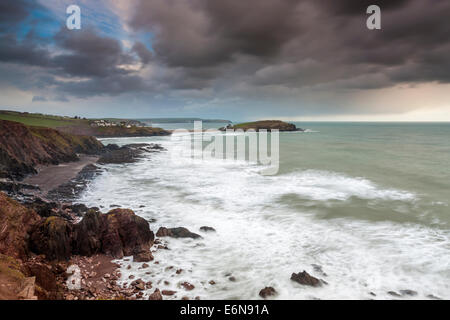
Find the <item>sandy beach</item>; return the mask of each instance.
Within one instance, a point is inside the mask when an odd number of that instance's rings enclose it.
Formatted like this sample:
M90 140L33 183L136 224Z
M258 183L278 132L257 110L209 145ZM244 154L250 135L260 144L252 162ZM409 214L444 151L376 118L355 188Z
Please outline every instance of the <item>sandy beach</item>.
M95 163L99 158L95 156L84 155L80 155L80 160L75 162L63 163L63 164L38 167L38 174L26 178L23 182L27 184L37 185L41 188L36 195L44 197L46 196L48 192L65 183L76 177L79 172L87 165Z

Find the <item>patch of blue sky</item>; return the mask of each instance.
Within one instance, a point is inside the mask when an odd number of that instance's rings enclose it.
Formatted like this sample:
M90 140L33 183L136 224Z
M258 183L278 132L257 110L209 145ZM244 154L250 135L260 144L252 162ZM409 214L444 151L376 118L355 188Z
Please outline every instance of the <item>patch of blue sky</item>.
M29 33L33 33L34 39L40 39L44 41L51 40L55 34L59 31L61 27L61 23L64 22L50 11L43 8L39 8L31 11L29 16L24 20L21 23L16 30L16 35L18 40L21 41L25 39Z

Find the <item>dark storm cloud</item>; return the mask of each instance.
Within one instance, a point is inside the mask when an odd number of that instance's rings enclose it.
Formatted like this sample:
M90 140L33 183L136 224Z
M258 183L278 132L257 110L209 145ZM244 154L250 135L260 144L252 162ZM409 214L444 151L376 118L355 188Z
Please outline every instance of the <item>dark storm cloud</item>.
M10 30L17 27L24 19L28 17L30 11L35 9L42 8L36 1L28 0L2 0L0 3L0 31Z
M130 23L135 29L156 32L154 44L155 58L171 67L182 68L187 76L196 79L219 79L230 75L230 70L234 70L233 79L242 81L251 73L257 74L270 67L273 83L293 87L337 81L341 84L366 75L368 79L377 74L383 74L385 81L368 81L367 89L389 86L402 81L435 81L448 82L447 72L433 66L448 61L447 50L442 49L450 37L450 2L442 0L428 2L417 0L389 0L369 1L341 0L337 1L289 0L275 1L271 0L223 1L193 0L175 1L158 0L146 1L141 0ZM382 12L382 31L369 31L366 27L366 8L372 4L380 5ZM258 60L253 69L240 72L235 66L242 65L242 56L249 56ZM256 77L245 81L266 85L270 84L271 78ZM199 69L207 68L211 70L212 65L216 73L200 73ZM305 67L312 60L314 65Z
M400 83L423 82L450 82L450 46L450 0L425 1L417 0L216 0L139 0L128 23L135 31L152 33L151 48L138 41L131 43L131 49L124 48L118 39L100 34L99 30L87 29L72 32L62 28L52 39L43 40L33 31L19 36L19 27L39 5L35 1L16 0L0 2L0 69L10 72L15 65L16 75L9 76L2 72L0 82L9 81L24 89L53 90L58 97L89 97L99 95L117 95L128 92L149 92L153 90L169 95L174 91L202 90L256 98L275 92L289 95L296 89L309 88L313 90L359 90L389 87ZM382 13L382 30L371 31L366 28L366 7L371 4L380 5ZM37 96L51 97L47 93Z
M138 55L140 59L143 64L148 64L152 59L153 55L151 51L141 42L136 42L133 46L132 50Z
M100 36L91 30L83 30L79 32L74 32L64 29L55 36L56 43L60 48L70 53L57 55L53 60L55 66L63 69L68 74L73 76L102 77L106 77L115 74L122 74L127 72L117 67L121 65L133 62L133 58L129 55L124 53L118 41L114 39Z
M18 42L14 34L7 34L3 35L0 35L0 61L5 62L11 62L28 65L48 66L50 64L50 60L48 51L42 48L31 42L27 41L22 42Z

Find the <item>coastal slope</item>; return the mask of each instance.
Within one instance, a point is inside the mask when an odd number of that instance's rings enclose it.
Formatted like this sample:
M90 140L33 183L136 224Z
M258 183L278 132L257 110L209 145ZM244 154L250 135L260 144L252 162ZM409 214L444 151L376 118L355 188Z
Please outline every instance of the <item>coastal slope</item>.
M78 161L78 153L89 154L97 154L102 151L104 147L96 138L88 136L80 136L67 134L50 128L27 126L17 122L0 120L0 177L5 178L11 178L20 180L29 174L36 173L36 165L42 165L57 164L61 162Z

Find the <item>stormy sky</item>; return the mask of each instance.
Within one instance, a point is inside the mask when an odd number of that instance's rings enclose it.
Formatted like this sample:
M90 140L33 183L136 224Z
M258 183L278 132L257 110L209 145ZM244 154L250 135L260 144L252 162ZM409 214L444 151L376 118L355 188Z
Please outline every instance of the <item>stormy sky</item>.
M0 108L5 109L71 115L133 117L188 117L193 116L239 120L255 119L338 120L450 121L450 0L394 0L217 0L1 0L0 8ZM81 7L81 30L67 30L66 25L66 9L71 3ZM381 30L367 30L366 25L366 8L374 3L381 8Z

